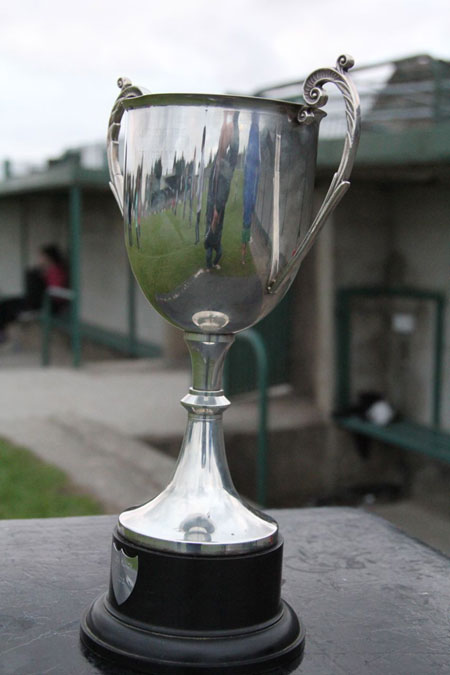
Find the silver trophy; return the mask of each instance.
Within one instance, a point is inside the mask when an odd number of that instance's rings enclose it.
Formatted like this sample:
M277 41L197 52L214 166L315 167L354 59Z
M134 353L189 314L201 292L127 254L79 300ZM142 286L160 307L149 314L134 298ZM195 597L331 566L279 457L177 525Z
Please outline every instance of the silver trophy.
M187 426L174 476L165 490L151 501L121 513L113 538L110 591L96 600L83 618L81 634L84 644L97 653L149 673L288 673L302 658L305 631L290 606L280 598L282 542L276 521L245 503L236 492L228 468L223 439L222 413L230 406L221 386L224 360L236 333L256 324L281 301L325 221L348 188L360 130L359 96L347 72L354 64L349 56L340 56L335 67L317 69L304 81L304 105L275 100L221 95L177 94L148 94L125 79L118 80L121 91L111 113L107 140L111 187L124 218L125 242L132 269L147 299L160 314L184 332L192 363L192 386L181 402L188 412ZM342 159L321 207L313 221L311 215L319 127L327 97L322 88L327 83L334 83L344 97L347 126ZM128 111L124 173L119 165L119 132L124 111Z

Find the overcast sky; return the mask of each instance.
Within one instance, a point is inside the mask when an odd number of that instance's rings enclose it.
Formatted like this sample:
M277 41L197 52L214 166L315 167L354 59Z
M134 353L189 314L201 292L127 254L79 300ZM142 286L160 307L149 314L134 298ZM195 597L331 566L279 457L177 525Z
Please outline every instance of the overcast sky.
M421 53L450 60L450 0L250 0L73 0L0 0L0 106L1 134L0 159L35 160L57 155L65 148L103 139L111 106L117 94L116 78L124 75L154 92L177 91L215 92L236 91L247 93L265 85L300 78L318 66L332 65L341 52L351 53L360 65Z

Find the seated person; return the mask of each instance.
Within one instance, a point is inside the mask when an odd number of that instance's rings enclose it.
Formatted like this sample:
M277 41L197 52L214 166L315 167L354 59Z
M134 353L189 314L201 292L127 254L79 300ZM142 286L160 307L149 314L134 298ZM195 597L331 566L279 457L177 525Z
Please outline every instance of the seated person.
M7 341L6 329L9 324L17 320L22 312L41 310L45 291L49 287L67 288L68 282L67 264L58 246L51 244L40 247L39 266L26 272L26 287L24 295L6 299L0 301L0 343ZM66 305L66 300L59 298L52 298L52 313L57 314L61 312Z

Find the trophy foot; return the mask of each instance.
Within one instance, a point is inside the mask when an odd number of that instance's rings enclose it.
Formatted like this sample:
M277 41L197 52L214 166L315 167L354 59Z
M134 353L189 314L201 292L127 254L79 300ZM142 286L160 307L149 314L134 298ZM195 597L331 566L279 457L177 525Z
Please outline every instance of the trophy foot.
M281 542L267 550L244 555L203 557L196 555L176 554L142 548L125 540L116 532L114 536L110 591L97 598L85 614L81 624L81 639L84 646L97 655L138 671L158 675L193 675L211 673L219 675L237 675L267 673L285 675L297 667L303 656L305 632L292 608L280 598L282 549Z
M109 612L104 597L100 597L87 612L81 624L81 638L83 645L100 658L139 672L157 675L204 675L211 673L218 675L286 675L298 667L302 660L304 648L304 628L298 624L297 618L290 606L283 602L281 616L277 622L268 627L237 635L233 632L210 636L206 633L200 636L167 633L163 634L149 628L138 628L117 618Z

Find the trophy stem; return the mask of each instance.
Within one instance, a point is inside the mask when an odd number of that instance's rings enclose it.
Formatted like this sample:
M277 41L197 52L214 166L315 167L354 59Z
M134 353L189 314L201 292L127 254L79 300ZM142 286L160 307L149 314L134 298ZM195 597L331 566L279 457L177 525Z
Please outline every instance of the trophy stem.
M118 533L129 540L155 550L210 556L225 554L244 554L272 547L278 540L278 525L272 518L250 507L242 501L233 484L226 457L221 416L230 404L222 389L223 366L226 354L234 339L233 335L186 333L185 338L192 360L192 386L181 402L188 412L187 425L174 475L166 489L148 503L126 511L119 515Z
M235 338L234 334L219 334L207 335L203 334L186 332L184 338L188 347L190 354L192 366L192 389L199 392L219 392L223 393L222 383L224 362L229 349L233 343Z
M188 419L176 471L172 482L179 486L183 486L187 499L195 484L195 491L204 493L210 499L220 490L224 490L228 493L237 496L231 477L226 456L222 423L223 413L230 405L222 389L223 368L226 355L234 340L234 335L204 335L186 332L185 339L190 353L192 365L192 384L188 393L181 402L188 412ZM186 540L211 541L210 530L212 525L205 519L205 515L193 514L190 519L182 524Z

